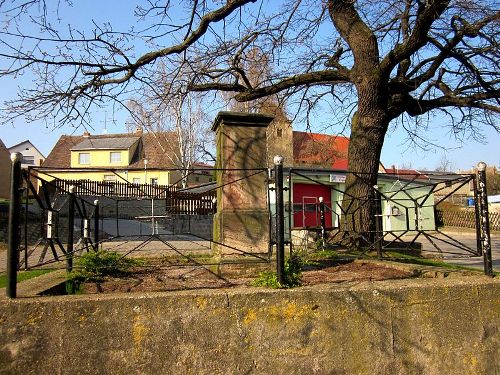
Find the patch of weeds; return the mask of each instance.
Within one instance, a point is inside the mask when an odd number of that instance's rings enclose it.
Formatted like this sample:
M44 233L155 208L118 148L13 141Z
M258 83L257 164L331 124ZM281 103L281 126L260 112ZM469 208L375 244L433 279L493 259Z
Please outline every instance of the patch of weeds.
M445 262L441 260L438 260L430 258L424 258L398 252L386 252L386 259L396 262L436 267L461 270L475 271L480 272L480 270L470 267L463 266Z
M70 294L74 294L80 289L81 283L88 281L102 281L105 276L122 276L128 273L132 267L143 265L143 261L139 259L127 258L116 252L101 250L98 251L90 251L82 255L77 261L75 270L69 273L66 285L66 291Z
M276 272L268 271L263 272L250 284L254 286L262 286L277 289L283 289L296 287L301 285L302 269L305 264L303 254L296 252L290 255L285 261L284 268L284 277L285 279L283 284L278 281L278 277Z
M279 282L278 280L277 273L272 271L265 271L260 273L256 279L251 282L252 287L253 286L258 286L267 287L275 289L279 289L283 287L282 286Z
M54 271L53 269L39 269L37 270L23 271L19 271L17 274L17 281L18 283L38 276ZM0 288L3 288L7 286L7 276L6 274L2 274L1 276L0 274Z
M340 257L336 250L326 249L325 250L321 250L311 253L307 255L307 261L313 261L326 259L330 260L334 260Z

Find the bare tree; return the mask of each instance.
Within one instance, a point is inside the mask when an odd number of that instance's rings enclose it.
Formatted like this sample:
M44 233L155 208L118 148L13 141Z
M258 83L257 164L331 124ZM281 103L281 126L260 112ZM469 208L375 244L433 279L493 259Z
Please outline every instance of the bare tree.
M213 134L209 133L209 122L203 109L203 105L200 96L195 93L187 93L174 99L170 97L166 104L162 97L152 96L148 97L146 92L145 98L141 100L134 99L128 102L128 108L131 114L130 119L127 123L127 127L136 129L137 128L151 133L157 138L159 146L163 148L166 143L171 143L169 150L163 149L164 155L170 160L171 164L179 169L181 174L181 182L183 189L187 186L189 174L194 172L194 164L203 160L213 144ZM159 85L170 85L163 75Z
M452 163L445 154L443 154L440 159L437 166L436 167L436 171L443 172L451 172L453 167Z
M381 150L390 122L398 122L415 140L422 137L421 129L433 113L441 112L448 115L453 131L476 133L484 123L498 130L500 62L498 44L500 13L493 1L467 0L284 0L278 4L274 1L232 0L223 3L198 0L175 2L150 1L134 9L139 24L126 32L113 29L112 24L97 25L91 30L78 30L50 18L53 12L44 0L18 1L0 3L6 25L1 34L2 66L0 74L14 76L30 69L37 78L37 86L22 90L18 98L8 103L6 116L29 115L35 117L57 116L61 122L84 119L90 106L110 99L118 100L146 87L158 91L151 74L161 58L172 83L168 92L161 93L165 99L187 91L207 91L232 92L236 101L247 102L279 94L295 109L295 115L309 118L320 110L323 114L330 110L331 122L350 120L349 169L362 179L351 173L346 180L346 196L358 198L353 202L345 201L347 213L356 213L364 231L374 222L371 204L359 208L362 200L373 198L371 185L375 185ZM257 83L250 80L245 61L255 47L268 56L275 69ZM145 40L150 48L149 52L135 56L133 46ZM27 22L35 22L41 32L30 35L22 29Z

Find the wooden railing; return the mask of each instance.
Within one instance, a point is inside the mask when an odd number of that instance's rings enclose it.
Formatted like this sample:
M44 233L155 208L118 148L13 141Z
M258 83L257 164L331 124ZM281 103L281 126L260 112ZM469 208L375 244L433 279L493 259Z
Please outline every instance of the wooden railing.
M466 228L475 228L475 214L474 210L441 210L437 210L437 216L438 222L445 226L461 227ZM489 216L490 230L500 230L500 212L490 212Z
M67 180L57 179L53 181L57 189L61 189L64 191L69 191L70 186L74 186L74 192L78 195L90 195L116 197L129 198L166 198L171 195L171 192L177 190L175 186L164 185L136 184L123 182L105 181L79 180Z
M174 186L160 185L137 184L117 182L82 180L54 180L53 183L57 190L68 193L70 186L74 186L74 193L80 195L103 196L112 198L149 199L158 199L165 200L166 204L166 213L171 214L198 215L207 215L215 213L215 208L214 199L216 196L216 191L211 191L199 193L181 192Z
M198 215L206 215L215 213L215 205L214 199L216 195L214 191L203 193L198 193L176 192L170 195L166 200L166 209L167 213L175 214Z

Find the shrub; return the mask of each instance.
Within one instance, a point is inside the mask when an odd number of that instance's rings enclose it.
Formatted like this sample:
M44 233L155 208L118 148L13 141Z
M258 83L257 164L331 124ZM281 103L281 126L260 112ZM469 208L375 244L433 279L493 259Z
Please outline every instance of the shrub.
M284 283L282 284L278 281L277 272L267 271L260 273L258 277L250 284L254 286L263 286L278 289L292 288L301 285L302 269L305 263L303 256L301 253L296 252L291 254L285 261L284 268Z
M71 272L68 279L79 282L88 281L98 281L107 276L120 276L127 273L132 267L142 264L139 260L124 257L124 256L116 252L112 252L103 250L95 251L91 251L84 254L77 260L77 269Z

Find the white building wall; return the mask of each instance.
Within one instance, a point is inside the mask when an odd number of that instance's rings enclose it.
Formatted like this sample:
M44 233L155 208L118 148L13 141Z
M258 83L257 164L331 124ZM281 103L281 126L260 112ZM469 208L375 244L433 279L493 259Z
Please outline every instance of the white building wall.
M21 164L24 169L30 166L40 166L45 159L44 155L39 152L33 144L29 141L25 141L13 146L8 149L10 153L16 152L20 152L23 156L23 163Z

